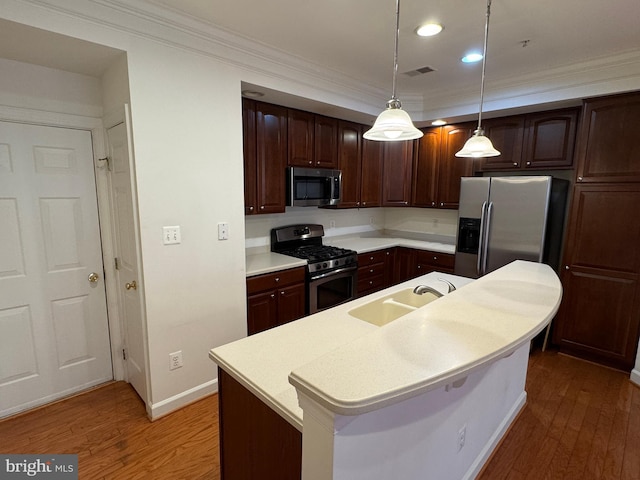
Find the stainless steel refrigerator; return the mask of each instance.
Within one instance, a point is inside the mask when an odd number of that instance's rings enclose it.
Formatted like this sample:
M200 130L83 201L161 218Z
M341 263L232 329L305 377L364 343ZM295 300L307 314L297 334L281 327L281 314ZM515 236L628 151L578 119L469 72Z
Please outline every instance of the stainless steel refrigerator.
M547 176L514 176L510 177L462 177L459 209L458 232L455 259L455 273L462 276L477 278L517 259L548 263L557 271L560 258L568 185L568 181Z

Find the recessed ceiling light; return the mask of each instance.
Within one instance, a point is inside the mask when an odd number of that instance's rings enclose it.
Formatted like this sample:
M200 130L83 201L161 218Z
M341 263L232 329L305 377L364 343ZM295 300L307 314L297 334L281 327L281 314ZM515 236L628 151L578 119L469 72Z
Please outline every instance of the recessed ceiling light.
M435 23L427 23L429 24L424 24L420 26L416 29L416 34L423 37L436 35L443 30L443 26L439 24Z
M482 60L483 56L481 53L473 52L475 53L470 53L461 58L462 63L474 63L479 61Z
M259 98L264 96L264 94L260 92L249 90L243 90L242 93L243 96L250 98Z
M447 123L445 120L439 119L431 122L431 125L434 126L439 126L446 125Z

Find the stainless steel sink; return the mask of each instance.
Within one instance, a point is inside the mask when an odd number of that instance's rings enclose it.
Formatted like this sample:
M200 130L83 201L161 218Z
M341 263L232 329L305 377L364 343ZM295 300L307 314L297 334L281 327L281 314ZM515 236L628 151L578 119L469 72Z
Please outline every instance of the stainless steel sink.
M391 322L437 299L437 296L429 292L422 295L415 294L412 289L405 289L377 299L348 311L348 314L354 317L378 326L381 326Z

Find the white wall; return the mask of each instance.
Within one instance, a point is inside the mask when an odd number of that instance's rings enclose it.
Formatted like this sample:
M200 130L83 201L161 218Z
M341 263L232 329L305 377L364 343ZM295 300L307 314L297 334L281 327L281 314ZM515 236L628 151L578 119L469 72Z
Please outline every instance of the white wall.
M386 230L435 235L451 238L451 242L454 242L457 235L458 211L456 210L425 208L386 208L385 222L384 226Z
M102 116L102 104L101 83L99 79L87 76L0 58L0 105L14 107L98 118Z
M323 225L325 230L325 237L329 237L358 234L379 231L384 228L385 210L381 208L353 209L325 209L314 207L287 207L284 214L255 215L245 217L246 247L257 252L270 250L270 229L286 225L310 223Z
M140 19L120 18L118 12L100 11L102 6L78 2L73 7L86 10L87 16L98 15L105 20L105 25L28 4L9 0L0 13L4 18L122 50L127 53L126 64L118 64L105 75L105 104L108 109L116 108L129 95L121 84L123 72L128 71L134 143L146 304L151 388L149 394L152 412L159 406L166 411L215 388L216 368L208 358L208 349L246 335L245 302L244 231L240 72L210 57L162 44L132 33L131 26L145 27ZM94 116L102 115L101 80L56 72L49 74L50 83L32 71L10 81L4 76L0 76L0 102L18 106ZM168 247L161 245L162 225L181 225L182 244ZM183 350L184 368L169 372L169 352ZM217 241L217 222L229 222L231 238L223 242ZM123 31L116 30L110 25L121 25Z

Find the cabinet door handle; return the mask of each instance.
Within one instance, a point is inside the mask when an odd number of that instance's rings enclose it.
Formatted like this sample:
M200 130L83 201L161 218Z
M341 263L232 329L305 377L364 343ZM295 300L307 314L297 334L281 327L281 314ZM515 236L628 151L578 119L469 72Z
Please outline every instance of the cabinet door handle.
M583 177L580 176L576 179L580 182L584 181L583 180Z
M261 210L264 210L265 208L264 204L263 206L262 204L260 207Z
M281 295L285 295L285 292L283 291L280 292Z
M444 202L442 202L441 201L440 206L444 206Z
M565 270L570 270L570 267L567 265L565 265Z
M518 166L518 163L517 162L513 162L513 166L516 167Z
M254 206L249 206L249 211L253 211L254 210Z
M529 162L528 160L526 163L527 166L530 166L531 164L530 160Z
M370 273L374 273L374 269L370 269Z
M279 282L280 280L279 276L278 278L277 276L275 279L275 282Z
M272 299L275 298L275 294L271 294L270 296Z

